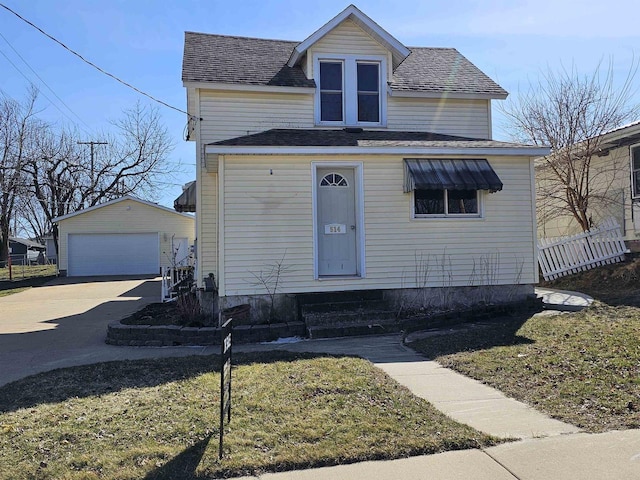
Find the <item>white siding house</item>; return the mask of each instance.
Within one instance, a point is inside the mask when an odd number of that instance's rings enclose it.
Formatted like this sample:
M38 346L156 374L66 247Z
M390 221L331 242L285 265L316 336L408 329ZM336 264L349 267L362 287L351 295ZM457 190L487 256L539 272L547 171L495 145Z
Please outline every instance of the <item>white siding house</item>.
M515 293L518 298L531 294L537 279L533 158L548 153L548 149L491 140L491 100L506 98L507 93L454 49L405 46L354 6L350 6L301 43L186 32L182 79L188 97L190 139L197 143L197 280L202 289L208 276L214 274L223 307L264 297L269 287L256 280L276 265L283 266L277 294L287 297L316 292L383 290L393 299L407 289L456 288L459 295L473 295L480 287L503 291L502 300Z
M58 240L59 244L58 267L60 275L74 276L159 274L161 267L184 263L189 255L189 250L194 241L195 229L195 220L192 216L179 213L165 207L129 196L125 196L111 201L54 219L58 227Z
M640 122L635 122L590 140L590 148L595 154L591 157L589 170L589 200L588 213L593 225L597 225L605 218L615 218L622 229L627 246L634 251L640 251ZM538 236L547 238L571 235L581 232L582 228L571 213L564 198L565 192L544 159L538 159L536 165Z

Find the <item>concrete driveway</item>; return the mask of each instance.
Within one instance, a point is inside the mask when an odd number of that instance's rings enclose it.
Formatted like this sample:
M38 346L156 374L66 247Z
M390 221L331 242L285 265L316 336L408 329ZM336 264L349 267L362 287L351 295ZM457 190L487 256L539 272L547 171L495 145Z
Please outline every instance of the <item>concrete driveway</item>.
M108 346L105 342L107 325L111 322L125 317L147 304L160 301L160 278L102 277L89 278L60 278L39 287L5 297L0 297L0 385L7 383L31 374L62 367L112 360L131 359L164 356L177 356L199 353L193 349L177 348L157 349Z

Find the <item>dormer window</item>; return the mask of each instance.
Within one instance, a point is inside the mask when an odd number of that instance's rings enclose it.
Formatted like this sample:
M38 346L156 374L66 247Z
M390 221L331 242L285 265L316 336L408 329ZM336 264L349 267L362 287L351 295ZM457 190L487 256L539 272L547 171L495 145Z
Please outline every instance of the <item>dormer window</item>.
M382 88L383 82L383 74L386 70L386 60L381 57L367 57L363 58L354 56L326 55L315 59L317 89L316 112L316 123L330 125L368 125L377 126L384 125L386 121L386 97Z
M380 84L379 63L373 63L357 62L357 85L358 107L358 122L371 122L378 123L380 120Z
M334 62L322 61L320 64L320 99L321 121L325 122L330 121L342 122L344 120L343 113L343 62Z

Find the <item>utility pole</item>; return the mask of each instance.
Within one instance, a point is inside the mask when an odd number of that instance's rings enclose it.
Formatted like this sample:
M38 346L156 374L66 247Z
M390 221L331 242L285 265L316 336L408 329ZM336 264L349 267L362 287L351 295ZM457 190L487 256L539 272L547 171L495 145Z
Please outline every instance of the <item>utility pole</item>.
M90 154L91 158L90 173L90 179L91 183L92 195L91 201L93 201L94 187L94 145L106 145L109 143L107 142L92 141L86 142L82 142L78 141L77 144L84 145L90 145Z

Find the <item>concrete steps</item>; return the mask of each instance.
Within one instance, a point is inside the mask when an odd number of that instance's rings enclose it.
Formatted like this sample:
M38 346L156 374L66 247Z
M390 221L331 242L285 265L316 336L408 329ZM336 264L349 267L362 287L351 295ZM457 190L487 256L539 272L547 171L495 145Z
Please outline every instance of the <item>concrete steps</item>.
M397 331L396 324L396 312L391 310L383 297L383 292L378 290L366 290L364 291L351 291L305 294L298 296L298 303L300 310L300 318L306 323L308 336L312 338L329 338L350 335L361 335L387 333Z

